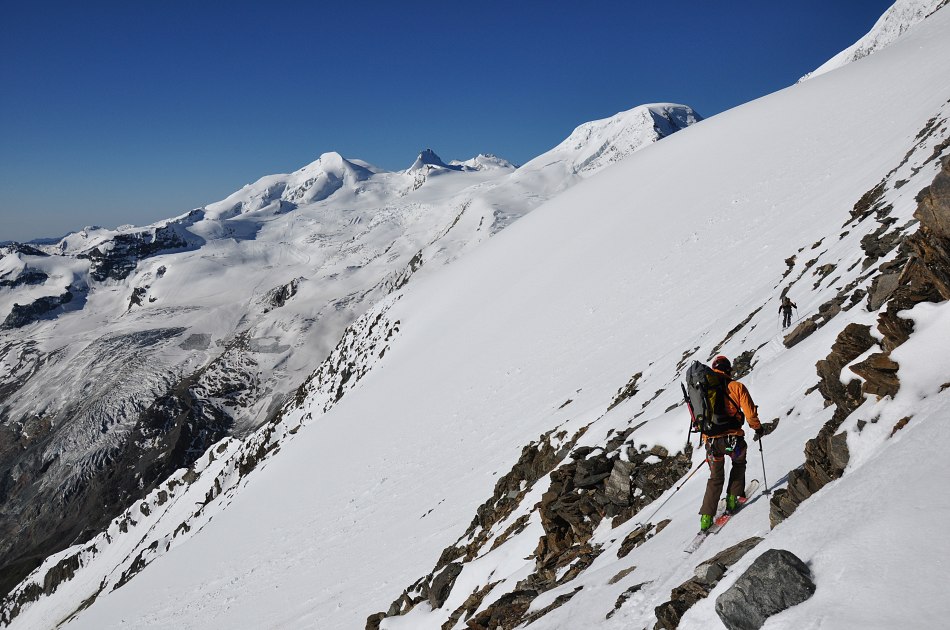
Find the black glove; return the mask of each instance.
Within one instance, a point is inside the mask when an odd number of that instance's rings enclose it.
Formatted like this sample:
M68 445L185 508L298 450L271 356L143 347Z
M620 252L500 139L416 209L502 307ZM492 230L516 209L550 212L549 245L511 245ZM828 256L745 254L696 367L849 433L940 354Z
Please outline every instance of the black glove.
M760 427L756 429L755 428L753 441L759 441L762 437L764 434L764 428L760 426Z

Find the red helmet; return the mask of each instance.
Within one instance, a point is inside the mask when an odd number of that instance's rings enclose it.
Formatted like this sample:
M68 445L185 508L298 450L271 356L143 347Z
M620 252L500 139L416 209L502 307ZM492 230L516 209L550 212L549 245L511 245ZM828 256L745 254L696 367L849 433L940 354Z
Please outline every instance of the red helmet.
M723 355L719 355L712 361L711 367L716 370L726 373L730 373L732 369L731 363L729 359Z

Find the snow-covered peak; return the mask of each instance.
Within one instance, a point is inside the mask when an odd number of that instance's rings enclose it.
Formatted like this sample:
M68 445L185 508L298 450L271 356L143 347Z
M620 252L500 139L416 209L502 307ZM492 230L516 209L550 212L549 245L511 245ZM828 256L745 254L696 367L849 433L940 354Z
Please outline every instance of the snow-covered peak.
M372 170L353 161L348 160L336 152L325 152L318 159L295 172L292 176L311 176L319 174L332 174L342 178L348 176L360 180L373 174Z
M445 163L431 148L427 148L420 152L413 164L407 170L408 173L414 173L421 170L427 170L432 167L454 170L462 170L459 166L450 165Z
M562 142L549 151L533 159L518 169L513 177L521 180L546 179L566 180L570 178L585 178L649 145L677 131L702 120L701 116L690 107L685 105L665 103L642 105L607 118L581 124Z
M221 201L209 205L204 209L206 218L224 220L232 217L270 208L275 212L279 213L304 203L313 203L324 200L342 188L354 189L360 183L383 171L364 162L355 162L345 158L337 152L322 153L318 159L290 174L276 174L263 177L239 190Z
M897 0L878 20L868 33L851 46L836 55L812 72L798 80L803 81L828 72L865 57L892 44L909 29L947 4L949 0Z
M505 159L489 153L490 154L480 154L475 157L465 161L451 160L450 165L462 167L466 169L477 170L513 170L518 167Z
M598 171L608 164L619 161L643 147L701 120L701 116L688 106L667 103L642 105L607 118L585 123L579 126L562 142L550 151L527 163L522 169L530 171L544 167L554 160L568 160L572 172L583 175Z

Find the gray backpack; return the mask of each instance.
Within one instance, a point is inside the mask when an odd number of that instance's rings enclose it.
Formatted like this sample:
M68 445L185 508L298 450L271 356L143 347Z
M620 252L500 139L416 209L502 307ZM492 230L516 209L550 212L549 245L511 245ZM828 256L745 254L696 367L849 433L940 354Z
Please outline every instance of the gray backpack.
M687 401L691 408L694 420L693 429L707 435L717 435L732 429L740 429L744 418L738 404L732 401L734 408L738 410L738 415L732 415L727 410L726 401L729 397L728 390L729 378L698 361L694 361L686 373L686 383Z

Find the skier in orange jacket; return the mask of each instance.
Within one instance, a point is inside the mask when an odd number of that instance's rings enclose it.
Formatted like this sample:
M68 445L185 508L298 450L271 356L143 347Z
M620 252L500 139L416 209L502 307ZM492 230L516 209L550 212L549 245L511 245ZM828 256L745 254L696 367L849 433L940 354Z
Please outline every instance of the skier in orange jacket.
M703 434L702 438L707 452L707 460L710 471L710 476L700 512L701 518L701 531L708 529L712 524L725 481L725 455L729 456L732 462L727 491L727 511L735 511L740 503L739 498L744 496L747 447L743 426L746 422L755 431L756 439L761 438L763 430L757 415L757 408L744 384L731 379L732 366L728 358L721 355L715 358L711 365L712 369L727 379L727 397L725 402L726 410L733 419L712 435Z

